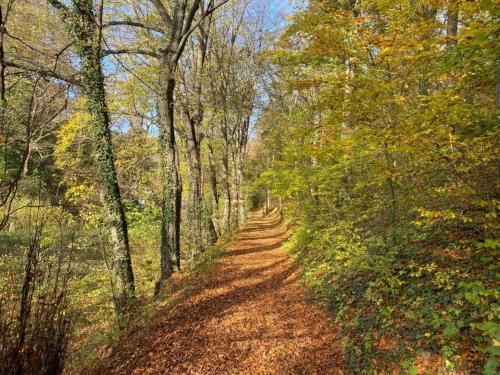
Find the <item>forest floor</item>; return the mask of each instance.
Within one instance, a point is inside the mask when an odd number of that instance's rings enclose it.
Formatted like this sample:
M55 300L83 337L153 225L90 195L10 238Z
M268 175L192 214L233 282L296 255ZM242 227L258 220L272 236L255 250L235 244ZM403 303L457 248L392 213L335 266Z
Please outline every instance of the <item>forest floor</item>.
M343 374L342 348L334 329L334 323L327 313L306 301L305 291L297 282L300 272L289 259L282 245L288 235L285 226L273 215L265 218L259 213L251 216L246 226L239 232L238 237L227 249L227 255L223 257L195 291L178 302L175 306L160 312L148 327L127 335L115 346L111 355L94 370L94 374L270 374Z

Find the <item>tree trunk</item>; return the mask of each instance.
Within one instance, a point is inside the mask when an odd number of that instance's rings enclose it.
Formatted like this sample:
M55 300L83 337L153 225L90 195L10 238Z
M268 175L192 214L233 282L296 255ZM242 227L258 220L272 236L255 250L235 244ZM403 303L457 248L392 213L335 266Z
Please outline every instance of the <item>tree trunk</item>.
M231 164L231 174L232 202L230 220L230 229L233 230L239 227L239 214L240 194L240 190L237 167L237 160L236 162L237 156L233 150L232 155Z
M229 166L227 154L227 149L223 157L223 184L224 204L223 219L222 227L224 232L227 233L230 231L231 207L231 197L229 177Z
M219 198L217 184L217 176L215 164L214 159L215 158L214 153L213 147L209 139L208 146L208 157L210 173L210 182L212 197L212 220L214 229L216 232L218 238L221 234L220 220L219 211Z
M171 3L172 16L161 0L152 2L170 35L167 39L161 58L159 88L160 136L160 159L162 194L162 212L160 258L160 276L154 292L158 293L163 282L170 277L172 272L171 259L171 253L175 251L177 258L177 265L180 266L180 233L182 190L178 158L176 150L174 122L174 92L176 83L175 76L178 62L186 45L187 37L192 32L191 25L200 6L201 0L193 0L188 8L188 1L175 1Z
M395 230L397 227L397 219L398 213L396 191L394 182L392 177L387 177L387 183L389 195L389 208L388 212L391 229L390 237L391 245L395 244L397 240ZM395 163L390 155L387 142L384 142L384 155L386 160L387 170L392 176L395 173L394 168Z
M495 75L496 80L495 89L495 96L496 108L500 108L500 67L497 66L496 69Z
M171 243L175 252L175 260L176 266L179 271L181 270L181 243L180 234L181 228L182 198L182 194L183 190L182 181L180 169L180 159L179 154L176 147L174 151L175 156L175 160L174 165L175 166L174 173L175 180L174 181L174 220L171 224L171 230L172 236Z
M238 200L238 221L239 227L245 223L246 218L245 203L245 199L243 189L243 179L244 181L243 168L242 156L240 153L237 157L237 163L236 170L238 178L238 187L239 191Z
M219 236L215 227L213 215L213 210L211 207L213 203L207 198L203 195L202 219L203 223L203 237L204 243L210 246L214 244L218 241ZM204 186L204 177L202 174L202 186Z
M173 188L178 186L178 176L175 165L176 159L175 144L174 121L174 92L176 83L174 78L175 68L171 67L169 63L169 57L167 53L162 59L160 77L159 109L160 115L160 133L159 137L160 147L160 176L162 188L161 205L162 210L161 227L160 262L160 274L155 293L158 293L164 281L168 279L172 275L171 258L171 254L177 250L176 239L176 232L178 217L178 206L177 202L179 190Z
M6 101L6 97L5 74L6 68L4 50L4 41L5 27L3 15L2 7L0 4L0 135L5 135L5 123ZM3 177L5 179L5 172Z
M107 106L105 101L104 82L99 62L97 59L87 66L86 58L82 58L82 73L89 83L89 89L87 94L88 110L93 120L95 155L96 162L101 178L101 183L103 190L103 203L109 222L112 244L112 267L113 291L115 306L118 314L123 313L134 298L134 279L131 262L128 235L128 230L116 173Z
M201 157L200 150L196 133L196 129L199 125L194 121L190 119L188 114L184 114L185 130L187 134L186 141L188 159L190 195L189 196L189 211L188 209L192 252L194 256L204 251L203 236L202 207L203 206L202 183Z
M134 279L131 262L127 225L116 173L111 134L109 114L105 94L105 87L101 64L101 35L93 13L93 0L82 0L74 3L72 10L62 10L67 12L65 19L75 40L75 46L81 61L81 73L85 83L85 92L87 99L87 109L92 118L93 128L93 137L95 162L101 177L101 198L106 214L111 236L112 254L112 260L110 270L115 308L118 315L123 314L135 298ZM59 9L61 4L54 4Z
M264 210L264 216L268 216L270 214L271 204L271 200L270 191L268 188L266 191L266 196Z

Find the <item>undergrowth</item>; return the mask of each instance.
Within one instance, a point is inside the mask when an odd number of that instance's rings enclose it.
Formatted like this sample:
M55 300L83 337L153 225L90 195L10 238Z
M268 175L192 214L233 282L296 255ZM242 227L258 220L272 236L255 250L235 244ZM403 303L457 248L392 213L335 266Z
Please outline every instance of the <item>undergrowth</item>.
M441 226L421 228L417 226L401 228L393 244L389 246L386 240L366 231L360 231L344 223L339 225L310 224L297 227L287 245L303 269L303 281L309 292L309 296L331 310L337 323L341 327L345 358L348 366L354 373L369 374L391 371L410 374L425 373L444 374L448 373L495 374L498 368L499 342L499 291L494 281L499 271L499 265L494 259L498 258L499 243L494 241L478 242L465 239L467 231L474 231L472 227Z

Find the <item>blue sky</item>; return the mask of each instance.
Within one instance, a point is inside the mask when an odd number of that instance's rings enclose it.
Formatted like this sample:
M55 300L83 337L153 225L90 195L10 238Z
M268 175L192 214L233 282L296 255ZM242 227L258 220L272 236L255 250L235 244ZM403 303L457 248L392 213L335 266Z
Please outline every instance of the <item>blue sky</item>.
M282 16L280 17L291 15L295 6L292 4L298 2L295 0L267 0L271 3L272 7L272 11L276 12L275 16Z
M293 12L294 8L301 7L305 2L305 0L270 0L272 4L276 4L276 7L281 9L282 11L288 15L289 15Z

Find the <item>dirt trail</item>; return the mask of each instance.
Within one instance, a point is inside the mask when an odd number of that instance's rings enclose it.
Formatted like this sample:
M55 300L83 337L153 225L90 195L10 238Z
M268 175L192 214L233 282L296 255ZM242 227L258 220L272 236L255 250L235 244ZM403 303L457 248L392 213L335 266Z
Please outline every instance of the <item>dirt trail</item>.
M275 217L262 218L255 214L240 233L238 239L229 249L228 255L220 260L214 271L197 293L190 296L163 315L148 332L136 335L136 339L125 341L107 362L106 368L102 368L96 373L107 374L215 374L343 374L341 350L334 333L332 320L322 311L305 300L304 292L297 282L298 273L281 246L286 236L286 230Z

